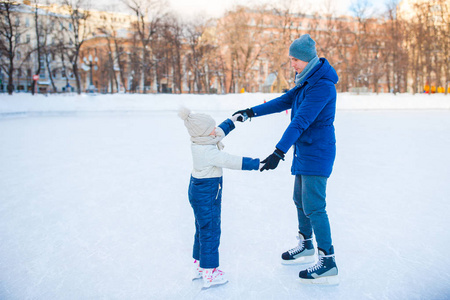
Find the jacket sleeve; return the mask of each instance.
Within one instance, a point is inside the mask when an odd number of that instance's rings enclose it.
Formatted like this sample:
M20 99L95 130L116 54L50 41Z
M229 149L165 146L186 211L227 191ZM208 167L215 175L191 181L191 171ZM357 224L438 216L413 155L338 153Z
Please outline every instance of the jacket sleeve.
M235 126L232 120L228 119L227 119L224 121L219 125L217 126L219 127L224 131L225 135L225 136L235 128Z
M290 148L317 117L332 97L332 91L327 84L316 84L307 92L305 98L302 102L297 110L295 115L283 135L276 148L286 153Z
M290 90L281 96L272 100L271 100L266 103L253 107L252 108L255 114L255 117L261 116L274 113L281 112L285 110L290 109L292 108L292 104L297 87L294 87L294 88Z
M260 161L259 159L254 159L246 157L236 156L217 149L212 149L208 156L210 164L218 167L231 169L238 170L258 170Z

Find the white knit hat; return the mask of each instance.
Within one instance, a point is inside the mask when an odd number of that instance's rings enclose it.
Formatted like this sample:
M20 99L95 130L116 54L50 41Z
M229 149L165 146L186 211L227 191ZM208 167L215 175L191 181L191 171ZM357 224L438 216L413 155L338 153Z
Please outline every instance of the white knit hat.
M189 109L185 107L180 107L178 114L181 119L184 120L184 123L189 133L192 137L196 137L207 136L215 129L216 123L214 119L210 116L206 114L198 113L192 113Z

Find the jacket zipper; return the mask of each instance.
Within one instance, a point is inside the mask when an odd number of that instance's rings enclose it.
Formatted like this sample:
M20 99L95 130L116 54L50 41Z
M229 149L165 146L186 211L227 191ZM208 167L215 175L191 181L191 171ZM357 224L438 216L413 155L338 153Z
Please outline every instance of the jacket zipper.
M217 200L221 189L221 186L219 182L218 191L215 199Z

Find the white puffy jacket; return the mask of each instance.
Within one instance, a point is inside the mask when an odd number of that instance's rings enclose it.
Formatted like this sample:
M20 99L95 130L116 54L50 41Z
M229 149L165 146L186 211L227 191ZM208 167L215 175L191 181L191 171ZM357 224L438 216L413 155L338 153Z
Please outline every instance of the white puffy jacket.
M193 165L192 176L197 179L208 178L221 177L223 173L222 168L225 168L239 170L258 170L260 161L259 159L253 159L248 157L236 156L219 150L216 145L203 145L192 143L191 147L193 160ZM224 137L232 130L235 128L234 124L229 118L218 126L217 130L224 130Z

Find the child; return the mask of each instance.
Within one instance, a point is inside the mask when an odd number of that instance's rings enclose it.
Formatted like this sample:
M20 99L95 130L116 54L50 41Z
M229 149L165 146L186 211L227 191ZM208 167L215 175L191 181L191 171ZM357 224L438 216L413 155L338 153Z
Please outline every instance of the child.
M219 267L219 254L218 250L220 241L221 227L222 168L226 168L238 170L259 170L260 160L246 157L234 156L222 151L223 147L221 140L235 127L234 123L239 115L226 120L217 127L215 121L208 114L192 113L186 108L181 108L178 114L183 121L191 137L191 146L193 161L193 165L188 194L190 203L194 211L196 232L194 239L193 254L195 269L194 279L203 278L203 287L208 288L213 285L224 284L228 281Z

